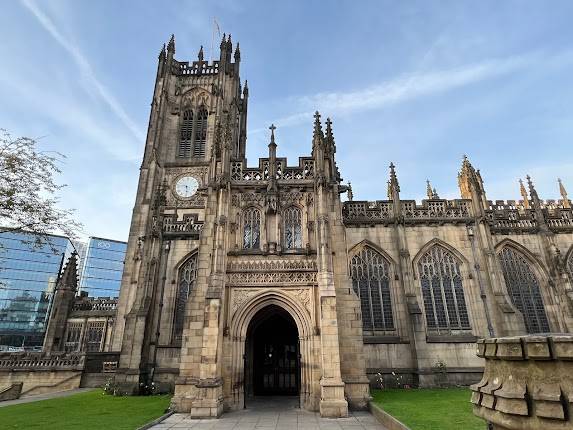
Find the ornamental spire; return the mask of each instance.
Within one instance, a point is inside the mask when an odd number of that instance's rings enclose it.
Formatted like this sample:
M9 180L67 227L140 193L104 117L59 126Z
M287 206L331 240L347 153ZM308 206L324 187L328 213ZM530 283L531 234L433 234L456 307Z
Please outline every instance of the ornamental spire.
M201 64L204 60L204 54L203 47L201 44L198 54L198 60Z
M161 60L164 59L166 55L166 47L165 43L164 43L158 57L160 61Z
M521 197L522 195L523 205L525 209L529 209L530 208L529 199L527 192L523 183L522 179L519 179L520 191Z
M275 124L270 124L272 125L268 128L271 130L271 134L269 146L274 145L276 148L275 137L274 131L276 130L276 126L273 125Z
M170 53L175 53L175 41L174 34L172 34L167 46L167 52Z
M558 182L559 186L560 194L562 198L562 203L564 208L570 208L571 204L568 198L568 195L564 186L561 179L559 178L558 177Z
M528 174L526 177L528 183L529 193L530 197L535 208L540 207L540 200L531 178Z
M234 58L236 63L240 62L240 57L241 59L240 52L239 43L237 42L236 48L234 54Z
M313 138L324 137L321 124L321 118L320 114L317 110L314 115L315 121L314 119L314 123Z
M333 133L332 126L332 122L330 118L327 118L326 123L326 142L328 146L328 150L330 150L330 152L334 153L336 152L336 148Z
M389 166L390 170L390 178L388 182L388 199L395 201L399 200L399 196L400 188L399 184L395 170L395 165L391 162Z
M429 179L426 180L427 185L426 190L426 194L428 199L432 199L433 198L433 194L431 185Z

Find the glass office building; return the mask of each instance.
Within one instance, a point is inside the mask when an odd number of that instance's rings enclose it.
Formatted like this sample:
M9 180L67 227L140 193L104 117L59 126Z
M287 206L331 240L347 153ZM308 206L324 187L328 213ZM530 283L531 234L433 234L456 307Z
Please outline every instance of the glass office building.
M31 234L6 232L0 234L0 350L28 349L41 348L43 341L44 333L49 315L52 294L59 274L63 264L74 250L69 238L53 235L48 236L47 241L38 242L38 237Z
M119 293L126 251L127 243L113 240L95 237L90 237L81 277L80 290L92 297L118 297Z

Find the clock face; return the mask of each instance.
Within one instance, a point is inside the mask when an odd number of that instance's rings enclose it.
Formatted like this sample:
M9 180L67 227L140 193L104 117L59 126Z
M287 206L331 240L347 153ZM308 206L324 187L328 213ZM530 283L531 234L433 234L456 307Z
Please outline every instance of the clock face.
M197 179L192 176L181 176L177 181L175 185L175 191L178 196L184 198L190 198L196 193L199 186Z

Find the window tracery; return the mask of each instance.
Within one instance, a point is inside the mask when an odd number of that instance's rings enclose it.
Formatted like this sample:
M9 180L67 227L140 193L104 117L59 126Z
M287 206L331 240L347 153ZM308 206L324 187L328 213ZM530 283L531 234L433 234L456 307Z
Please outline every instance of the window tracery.
M419 259L418 266L427 325L428 331L447 332L454 330L471 330L467 308L465 300L460 267L461 263L452 253L442 246L434 245Z
M203 158L205 155L205 151L207 131L207 125L208 113L205 107L203 105L199 110L197 116L195 127L195 134L193 146L193 157Z
M174 320L173 327L173 338L175 342L180 342L182 338L183 327L184 323L185 310L189 295L195 287L197 275L197 254L194 254L181 266L178 272L178 286L175 304Z
M530 333L536 333L549 332L549 323L546 315L539 282L528 261L522 253L506 245L498 255L500 260L506 284L511 301L523 314L527 332Z
M243 249L258 249L260 246L260 232L261 216L260 211L255 208L249 208L243 211Z
M298 249L302 248L302 214L300 209L294 206L292 206L283 211L284 239L284 247L287 249Z
M353 287L354 291L360 298L363 327L364 331L375 331L379 330L388 331L395 329L392 310L390 287L390 262L375 250L365 245L362 250L353 256L350 263L350 269Z
M180 139L178 151L178 157L187 158L191 155L191 148L193 132L193 111L190 109L183 111L183 117L180 130Z

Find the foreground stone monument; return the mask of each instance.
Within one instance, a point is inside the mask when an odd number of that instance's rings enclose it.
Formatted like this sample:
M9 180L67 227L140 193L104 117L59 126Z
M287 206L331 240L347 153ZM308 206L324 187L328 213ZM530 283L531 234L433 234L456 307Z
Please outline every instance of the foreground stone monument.
M477 342L477 355L485 359L485 371L481 381L471 387L474 414L486 420L493 430L573 429L573 420L571 415L573 411L573 335L554 335L544 335L483 339Z

